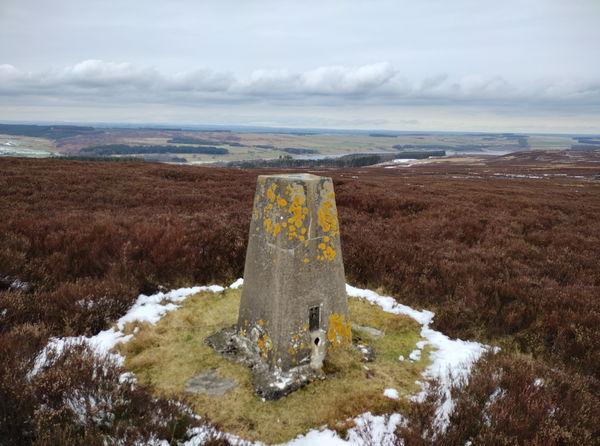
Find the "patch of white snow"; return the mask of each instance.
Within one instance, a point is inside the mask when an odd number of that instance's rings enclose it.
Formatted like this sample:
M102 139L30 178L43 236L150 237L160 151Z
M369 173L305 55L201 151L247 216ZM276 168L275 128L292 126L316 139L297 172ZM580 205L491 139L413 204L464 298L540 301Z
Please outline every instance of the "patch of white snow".
M383 393L383 395L387 397L392 399L397 400L399 399L399 394L397 390L393 388L386 388Z
M243 278L239 278L228 287L232 289L237 289L242 286L244 281Z
M419 349L414 349L409 355L409 359L413 361L417 361L420 360L421 356L421 350Z

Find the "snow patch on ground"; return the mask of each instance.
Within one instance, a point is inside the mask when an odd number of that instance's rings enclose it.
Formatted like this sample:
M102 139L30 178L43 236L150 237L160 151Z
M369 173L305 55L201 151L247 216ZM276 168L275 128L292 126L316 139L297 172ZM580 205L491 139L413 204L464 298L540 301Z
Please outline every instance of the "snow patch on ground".
M408 356L412 360L420 359L422 349L426 344L434 348L429 353L429 357L432 362L427 368L424 374L425 378L438 378L447 397L437 410L436 421L441 426L446 426L453 406L450 391L451 386L456 379L469 376L472 365L489 347L479 343L457 339L453 340L442 333L429 328L435 314L427 310L419 311L398 303L393 297L382 296L370 290L361 289L346 285L346 290L348 295L366 300L381 307L384 311L396 314L403 314L409 316L422 325L420 335L425 340L417 342L417 348ZM413 401L422 401L426 395L428 387L427 382L419 382L422 388L421 392L413 397Z
M413 361L417 361L421 359L421 350L419 349L414 349L409 355L409 359Z
M399 399L399 394L397 390L393 388L386 388L383 393L383 395L387 397L392 399L397 400Z
M237 289L241 287L242 286L244 281L243 278L239 278L228 287L232 289Z
M124 359L120 354L111 353L112 349L119 343L128 342L133 335L126 335L123 331L127 323L138 322L149 322L154 325L168 312L180 307L172 302L180 302L192 295L203 291L222 292L224 288L217 285L176 289L166 293L160 292L150 296L140 295L134 304L125 315L118 320L115 327L100 332L94 336L88 337L84 336L57 338L51 338L45 348L38 354L33 367L27 377L32 378L44 368L51 365L51 357L61 353L66 346L83 343L87 344L100 355L108 355L119 364L123 365Z
M449 339L446 335L429 328L435 314L426 310L419 311L398 303L394 298L380 295L372 291L346 285L347 295L354 297L361 298L380 306L384 311L395 314L403 314L412 318L422 326L421 333L423 340L418 342L414 351L410 355L410 359L418 360L424 347L429 344L434 349L428 353L432 363L425 371L424 378L439 378L448 396L447 400L438 409L437 422L446 425L452 406L450 395L450 387L454 378L468 376L472 365L489 347L475 342ZM51 364L52 353L59 353L70 343L86 343L99 354L108 355L121 364L125 361L121 355L110 351L119 343L129 341L133 335L125 335L124 330L127 323L147 321L154 325L168 312L180 308L176 304L201 291L222 292L226 288L216 285L176 289L168 292L160 292L150 296L140 295L128 312L116 322L116 326L90 337L82 336L78 337L52 338L44 349L38 355L29 376L33 376ZM394 445L394 432L397 426L405 421L401 414L374 416L368 412L353 419L356 426L348 431L348 440L343 440L334 431L324 428L312 430L280 446L358 446L370 444L387 445ZM208 434L208 428L203 427L190 430L192 438L183 444L187 446L195 446L203 444ZM224 433L225 437L234 444L242 444L265 445L261 442L249 443L233 435ZM412 399L418 401L425 397L427 386L426 382L417 381L424 390ZM398 391L390 388L384 390L384 395L395 399L399 398ZM121 379L131 382L135 379L130 372L122 374ZM243 279L238 279L228 287L236 289L243 285Z

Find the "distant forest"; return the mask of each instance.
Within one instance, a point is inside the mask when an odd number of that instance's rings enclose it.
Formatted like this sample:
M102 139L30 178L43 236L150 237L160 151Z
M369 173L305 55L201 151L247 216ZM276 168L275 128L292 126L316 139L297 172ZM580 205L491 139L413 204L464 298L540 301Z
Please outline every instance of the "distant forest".
M398 155L402 155L403 158L408 159L425 159L431 157L441 157L446 156L445 150L431 151L406 151L402 150L404 151L397 153L399 154L395 156L397 159ZM424 146L411 146L407 145L405 146L394 146L394 148L398 149L398 147L410 148L421 148Z
M579 138L574 138L578 143L585 144L593 144L600 145L600 137L577 137Z
M173 144L188 144L205 145L209 145L220 144L219 142L212 140L208 140L199 138L183 136L178 136L168 140L167 142Z
M265 160L233 161L226 165L230 167L253 168L303 168L326 167L360 167L372 165L382 162L382 157L378 155L349 155L336 158L314 159L297 159L287 155L277 159Z
M571 150L593 150L600 149L600 137L579 137L574 139L580 144L575 144L571 146Z
M166 142L173 144L186 144L209 145L227 145L231 147L244 147L244 145L238 142L218 141L186 136L178 136L170 139ZM273 145L253 145L249 147L286 152L286 153L298 155L303 154L315 154L319 153L317 150L300 148L288 147L279 148Z
M40 137L52 139L57 139L80 135L100 134L105 132L101 130L86 126L60 125L47 126L33 125L22 125L0 124L0 134L19 136L36 137Z
M132 146L121 144L114 144L110 145L105 145L89 147L81 149L81 153L89 153L93 155L101 155L99 156L114 155L145 154L157 154L161 153L178 154L199 154L222 155L229 153L228 149L211 146L163 146L159 145L147 146Z
M282 151L287 153L294 154L315 154L319 153L317 150L300 148L288 147L283 148L270 145L254 145L252 147L270 150Z
M587 142L583 144L575 144L571 146L571 150L600 150L600 141L596 142L597 145L592 145L595 143Z

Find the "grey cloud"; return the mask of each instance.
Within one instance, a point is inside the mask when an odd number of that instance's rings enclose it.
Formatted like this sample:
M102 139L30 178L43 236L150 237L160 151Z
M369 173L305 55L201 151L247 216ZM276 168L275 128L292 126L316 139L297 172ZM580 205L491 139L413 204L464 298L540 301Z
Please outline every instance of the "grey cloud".
M16 97L29 96L76 100L78 96L89 98L94 97L103 102L124 103L146 102L176 104L180 102L188 104L218 102L292 102L296 105L310 104L333 105L352 103L391 105L441 105L451 103L462 103L508 105L521 103L534 104L561 104L573 107L597 104L600 99L600 83L592 81L558 80L544 80L516 86L499 76L469 75L457 79L443 74L412 80L407 79L389 63L369 64L355 67L325 66L302 72L290 72L286 70L256 70L245 76L202 69L172 74L162 73L153 68L139 67L129 63L119 63L96 60L86 60L71 66L47 71L27 72L8 64L0 65L0 95Z

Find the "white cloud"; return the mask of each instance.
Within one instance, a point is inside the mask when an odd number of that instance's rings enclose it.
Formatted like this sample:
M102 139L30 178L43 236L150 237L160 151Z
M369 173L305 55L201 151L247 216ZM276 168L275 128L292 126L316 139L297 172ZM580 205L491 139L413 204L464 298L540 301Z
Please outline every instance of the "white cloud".
M600 131L594 122L599 122L600 81L580 79L544 79L517 84L512 83L502 77L477 74L458 77L442 73L409 79L400 69L387 62L354 66L324 66L304 71L274 70L256 70L244 75L207 68L171 73L166 73L151 67L141 67L131 63L86 60L66 67L40 71L24 71L10 64L0 65L0 119L34 119L32 113L43 121L45 116L57 116L58 109L65 120L118 120L124 118L115 111L148 122L172 122L192 116L206 116L214 123L238 123L271 122L286 126L385 128L464 129L470 125L482 129L501 122L509 123L502 127L507 132L514 126L521 128L558 128L561 122L572 122L571 128L577 125L588 133Z
M157 72L152 69L136 67L129 63L123 63L107 62L99 60L86 60L72 66L66 67L57 73L50 73L49 77L57 83L72 84L84 87L105 87L109 88L127 86L134 86L140 88L148 88L157 80L159 76Z
M308 94L323 94L328 95L351 94L364 94L378 89L389 83L395 75L395 71L389 63L380 63L356 67L346 67L340 66L322 67L303 73L299 77L301 90Z
M172 74L162 73L153 68L140 67L127 63L87 60L61 69L32 72L22 71L10 64L0 65L0 94L15 97L35 96L59 98L63 95L75 100L78 95L87 97L98 96L98 100L121 102L150 102L163 103L205 101L273 101L293 99L297 104L318 102L323 105L344 103L437 105L455 101L459 103L489 104L548 103L576 107L579 101L582 106L600 102L600 82L569 79L542 80L517 86L498 76L472 75L456 78L441 74L413 80L408 80L388 62L353 67L339 66L324 66L302 72L292 72L285 70L256 70L245 76L219 72L207 68Z

